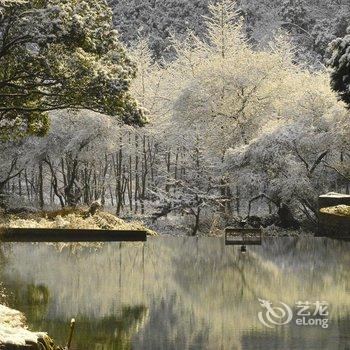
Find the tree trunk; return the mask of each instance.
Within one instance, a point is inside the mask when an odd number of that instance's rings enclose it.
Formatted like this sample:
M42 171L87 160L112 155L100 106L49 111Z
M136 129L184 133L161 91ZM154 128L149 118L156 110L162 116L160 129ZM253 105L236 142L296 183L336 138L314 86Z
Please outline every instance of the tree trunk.
M287 205L283 203L278 210L277 215L278 213L279 219L279 226L283 228L299 228L300 226L299 222L295 219L291 210L288 205Z
M44 198L43 181L43 165L41 161L40 160L39 167L38 180L39 190L39 194L38 192L39 198L39 206L42 211L44 207Z
M197 233L199 228L200 216L201 209L200 206L198 206L196 211L194 211L195 221L195 222L192 232L192 236L196 236Z

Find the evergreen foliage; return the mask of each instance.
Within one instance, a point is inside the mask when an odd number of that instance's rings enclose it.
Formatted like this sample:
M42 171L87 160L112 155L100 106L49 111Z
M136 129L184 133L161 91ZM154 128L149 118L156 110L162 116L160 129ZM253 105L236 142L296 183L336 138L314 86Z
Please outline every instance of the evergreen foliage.
M334 91L337 92L341 100L343 100L348 106L350 109L350 33L342 38L338 38L331 43L330 49L331 53L331 57L329 61L329 65L332 69L331 76L331 85Z
M118 39L117 31L112 27L112 13L104 1L86 0L77 2L72 0L37 0L33 1L15 0L3 0L0 5L0 134L4 138L29 134L41 136L48 132L49 126L49 110L72 108L93 110L118 117L125 123L141 125L145 122L142 111L128 93L130 82L135 75L135 68Z

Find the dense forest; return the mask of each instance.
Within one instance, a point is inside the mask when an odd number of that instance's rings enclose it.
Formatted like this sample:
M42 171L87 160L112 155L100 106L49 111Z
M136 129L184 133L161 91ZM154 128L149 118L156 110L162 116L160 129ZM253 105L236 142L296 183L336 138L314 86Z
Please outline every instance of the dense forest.
M266 47L279 31L286 32L297 47L297 60L317 68L324 66L328 44L335 38L344 36L349 25L350 3L345 0L238 0L236 7L239 13L244 19L244 30L251 44L257 48ZM171 48L172 41L171 36L175 34L183 40L190 30L204 40L206 35L206 19L210 14L209 3L216 3L220 1L198 0L189 1L185 0L169 0L161 1L151 0L141 1L109 0L114 16L114 24L118 28L121 38L126 45L131 46L142 37L146 37L153 54L157 58L165 57L170 60L174 56L174 52Z
M124 218L136 218L155 225L162 231L179 229L190 234L213 232L236 220L257 220L265 226L274 224L287 228L301 225L316 226L319 194L331 191L349 193L350 171L349 86L349 56L350 37L346 33L350 11L349 3L341 0L217 1L124 1L53 1L0 0L0 185L1 205L9 211L72 207L98 201L107 209Z

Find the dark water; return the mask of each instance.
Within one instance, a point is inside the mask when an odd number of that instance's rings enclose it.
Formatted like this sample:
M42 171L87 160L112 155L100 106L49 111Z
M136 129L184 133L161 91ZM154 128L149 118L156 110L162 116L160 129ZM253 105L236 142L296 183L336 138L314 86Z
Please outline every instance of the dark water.
M350 349L350 243L325 239L297 238L267 239L262 246L248 247L247 254L241 254L238 247L225 247L221 238L187 238L161 237L150 239L146 244L124 243L105 244L98 248L60 247L43 243L37 244L2 244L1 249L1 280L5 289L7 305L25 312L30 329L46 331L60 344L65 345L67 338L69 319L75 316L77 323L73 341L74 348L81 350L143 349L147 350L166 349L229 349L319 349ZM296 324L297 301L309 302L326 301L328 305L327 327ZM280 306L279 301L287 304L293 313L293 318L288 324L268 327L259 321L257 313L266 311L259 303L259 299L270 300L273 306Z

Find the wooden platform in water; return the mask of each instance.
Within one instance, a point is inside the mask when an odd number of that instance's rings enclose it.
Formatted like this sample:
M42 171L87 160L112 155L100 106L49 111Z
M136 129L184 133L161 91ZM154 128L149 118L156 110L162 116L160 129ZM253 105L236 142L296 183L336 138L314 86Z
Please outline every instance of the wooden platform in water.
M260 229L248 228L239 228L229 227L225 229L225 245L261 245L262 241L262 230Z
M146 231L132 230L109 230L87 229L60 229L38 228L7 228L0 231L0 241L5 242L120 242L127 241L125 242L147 241L147 236Z

